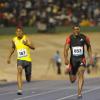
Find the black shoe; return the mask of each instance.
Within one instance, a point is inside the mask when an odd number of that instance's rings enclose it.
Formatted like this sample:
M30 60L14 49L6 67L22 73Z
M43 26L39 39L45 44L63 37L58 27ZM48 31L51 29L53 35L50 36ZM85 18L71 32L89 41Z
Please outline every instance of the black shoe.
M78 97L78 99L82 99L82 95L78 95L77 99Z
M22 90L18 90L17 95L22 95Z

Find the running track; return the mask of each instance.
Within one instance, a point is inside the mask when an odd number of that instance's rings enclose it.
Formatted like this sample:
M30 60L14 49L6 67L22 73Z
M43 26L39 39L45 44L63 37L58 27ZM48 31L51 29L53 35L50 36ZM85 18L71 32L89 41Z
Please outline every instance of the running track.
M23 90L23 95L19 96L16 94L17 90L17 85L16 83L12 83L4 85L0 85L0 100L77 100L77 87L76 83L72 84L69 83L71 82L64 80L49 80L43 81L39 80L41 81L34 81L30 83L24 83ZM83 96L82 100L100 100L100 78L96 78L94 79L86 79L85 81L85 85L83 91Z

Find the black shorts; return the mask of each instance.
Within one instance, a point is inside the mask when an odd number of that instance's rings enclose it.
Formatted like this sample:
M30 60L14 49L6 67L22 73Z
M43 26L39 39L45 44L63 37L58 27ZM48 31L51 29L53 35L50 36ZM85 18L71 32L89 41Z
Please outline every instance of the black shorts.
M86 67L86 65L85 58L81 59L76 59L70 60L71 71L70 74L72 75L76 75L80 66L85 67Z
M20 66L18 65L22 66L25 71L26 76L29 75L31 76L31 73L32 63L28 61L22 60L17 60L17 66Z

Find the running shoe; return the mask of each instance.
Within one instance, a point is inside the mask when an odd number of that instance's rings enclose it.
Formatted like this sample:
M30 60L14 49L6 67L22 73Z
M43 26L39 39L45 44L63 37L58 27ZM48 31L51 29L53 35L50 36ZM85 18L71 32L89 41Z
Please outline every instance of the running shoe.
M18 90L17 95L22 95L22 90Z

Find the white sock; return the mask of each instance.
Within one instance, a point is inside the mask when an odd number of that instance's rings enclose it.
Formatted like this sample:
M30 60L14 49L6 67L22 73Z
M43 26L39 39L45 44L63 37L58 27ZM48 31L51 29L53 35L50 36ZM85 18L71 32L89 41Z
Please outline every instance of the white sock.
M17 91L21 93L22 91L23 90L19 90Z

